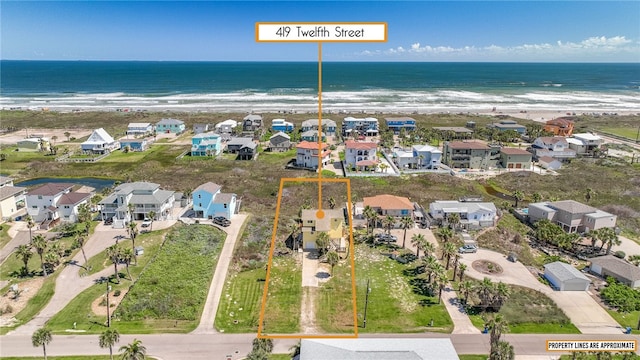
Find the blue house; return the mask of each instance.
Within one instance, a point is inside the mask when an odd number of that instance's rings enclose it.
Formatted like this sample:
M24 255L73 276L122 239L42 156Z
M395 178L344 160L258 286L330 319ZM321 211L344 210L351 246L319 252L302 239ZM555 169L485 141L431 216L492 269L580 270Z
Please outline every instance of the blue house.
M396 134L399 134L402 129L406 131L413 131L416 127L416 123L415 119L408 117L400 117L398 118L385 118L386 123L388 128Z
M185 131L185 125L183 121L176 119L169 118L165 118L156 123L156 133L169 133L180 134Z
M516 121L510 120L502 120L497 124L488 124L487 127L490 128L494 128L500 131L504 131L511 130L515 131L522 135L526 133L526 126L518 124Z
M285 121L285 119L273 119L272 121L272 125L271 129L275 132L290 132L294 130L294 124L290 122Z
M219 155L222 150L222 146L221 135L212 132L208 132L195 135L192 137L192 141L191 156L212 156Z
M230 220L236 209L236 194L228 193L221 193L221 186L211 182L207 182L197 187L192 193L193 201L193 209L197 218L204 218L211 219L218 216L222 216Z
M122 139L120 140L121 148L122 149L128 148L129 151L142 151L146 150L149 146L149 144L146 138L141 138L137 139Z

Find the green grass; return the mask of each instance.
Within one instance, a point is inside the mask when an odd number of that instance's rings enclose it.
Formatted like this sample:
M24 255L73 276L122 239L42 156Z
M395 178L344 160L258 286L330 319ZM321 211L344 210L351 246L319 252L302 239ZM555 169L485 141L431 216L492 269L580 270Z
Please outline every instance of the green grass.
M19 313L15 315L16 320L18 321L16 325L11 327L0 327L0 335L3 335L19 326L24 324L31 320L32 318L44 308L54 294L55 288L55 281L61 270L57 270L54 274L50 274L41 287L37 294L28 301L26 306Z
M366 245L357 245L356 250L356 289L359 332L374 333L399 333L428 331L449 332L454 328L444 304L438 304L438 298L415 293L410 282L413 277L406 275L404 271L414 269L415 264L402 264L381 255L379 250L373 249ZM326 332L354 332L353 324L351 292L350 267L343 264L335 267L335 276L320 288L319 302L316 306L318 325ZM365 303L365 294L368 279L370 290L367 311L367 327L362 329ZM427 326L433 319L433 327Z
M300 266L293 257L285 256L287 257L274 257L270 272L270 278L268 286L268 293L265 310L263 332L268 334L289 333L297 333L299 330L299 321L301 308L302 290L302 277Z
M603 131L612 134L624 137L629 139L635 141L638 135L638 128L630 128L610 127L606 127L601 129Z
M640 332L637 328L640 317L640 311L636 311L625 313L614 310L606 310L623 328L630 327L632 328L632 334L640 334Z
M269 354L268 356L268 360L291 360L291 356L288 354Z
M236 333L257 332L260 308L263 293L264 281L266 274L264 268L257 269L231 274L227 279L222 294L216 317L215 324L217 329L226 333Z
M488 355L458 355L459 359L462 360L486 360L488 359Z
M514 285L508 285L511 294L499 312L509 324L509 333L520 333L579 334L580 332L550 298L540 292L527 288ZM474 326L480 329L484 329L484 320L481 314L470 314L469 316Z
M11 239L11 238L8 233L8 231L12 224L10 223L7 223L0 225L0 248L3 248Z

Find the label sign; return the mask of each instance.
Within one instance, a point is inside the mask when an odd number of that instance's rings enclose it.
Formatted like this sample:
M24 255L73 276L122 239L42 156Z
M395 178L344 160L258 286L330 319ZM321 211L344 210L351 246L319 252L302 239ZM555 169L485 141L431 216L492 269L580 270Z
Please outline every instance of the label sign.
M326 22L324 23L256 23L256 41L259 42L387 42L387 23L346 23Z
M637 340L547 340L546 343L547 347L546 351L609 351L622 352L626 351L633 352L637 351Z

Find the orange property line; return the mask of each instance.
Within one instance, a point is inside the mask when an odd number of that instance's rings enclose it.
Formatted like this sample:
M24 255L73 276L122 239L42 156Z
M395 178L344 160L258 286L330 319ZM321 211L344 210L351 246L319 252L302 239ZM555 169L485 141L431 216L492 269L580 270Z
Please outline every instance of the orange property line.
M341 179L333 178L329 179L313 178L282 178L280 182L270 248L264 289L261 304L257 337L264 338L278 339L279 338L290 339L307 338L311 339L316 338L358 338L357 304L355 274L355 253L353 237L353 230L352 211L350 205L352 201L350 179ZM349 253L351 268L351 276L352 298L354 333L345 335L316 335L294 334L284 335L267 335L263 333L263 327L270 277L272 266L279 217L280 213L283 189L285 182L318 182L318 186L322 186L322 182L333 183L345 183L347 187L347 211L349 219Z

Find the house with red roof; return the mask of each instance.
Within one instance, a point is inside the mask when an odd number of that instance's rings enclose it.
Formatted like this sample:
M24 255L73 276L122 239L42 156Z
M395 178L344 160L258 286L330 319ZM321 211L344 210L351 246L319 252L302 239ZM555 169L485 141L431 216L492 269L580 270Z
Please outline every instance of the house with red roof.
M326 143L322 143L302 141L296 147L296 166L298 167L310 169L318 169L319 159L320 159L322 166L329 164L330 160L330 155L331 153Z
M573 121L563 117L547 121L544 127L544 131L552 133L556 136L565 136L567 137L573 135L574 125L574 121Z
M76 222L77 220L79 207L83 204L88 204L92 194L73 191L74 184L68 183L48 183L30 191L26 195L26 205L28 213L36 223L41 223L40 228L47 228L52 225L59 219L66 222Z
M377 154L377 143L371 142L363 142L351 140L347 140L345 143L345 163L348 168L352 168L354 167L362 171L375 170L379 160Z

